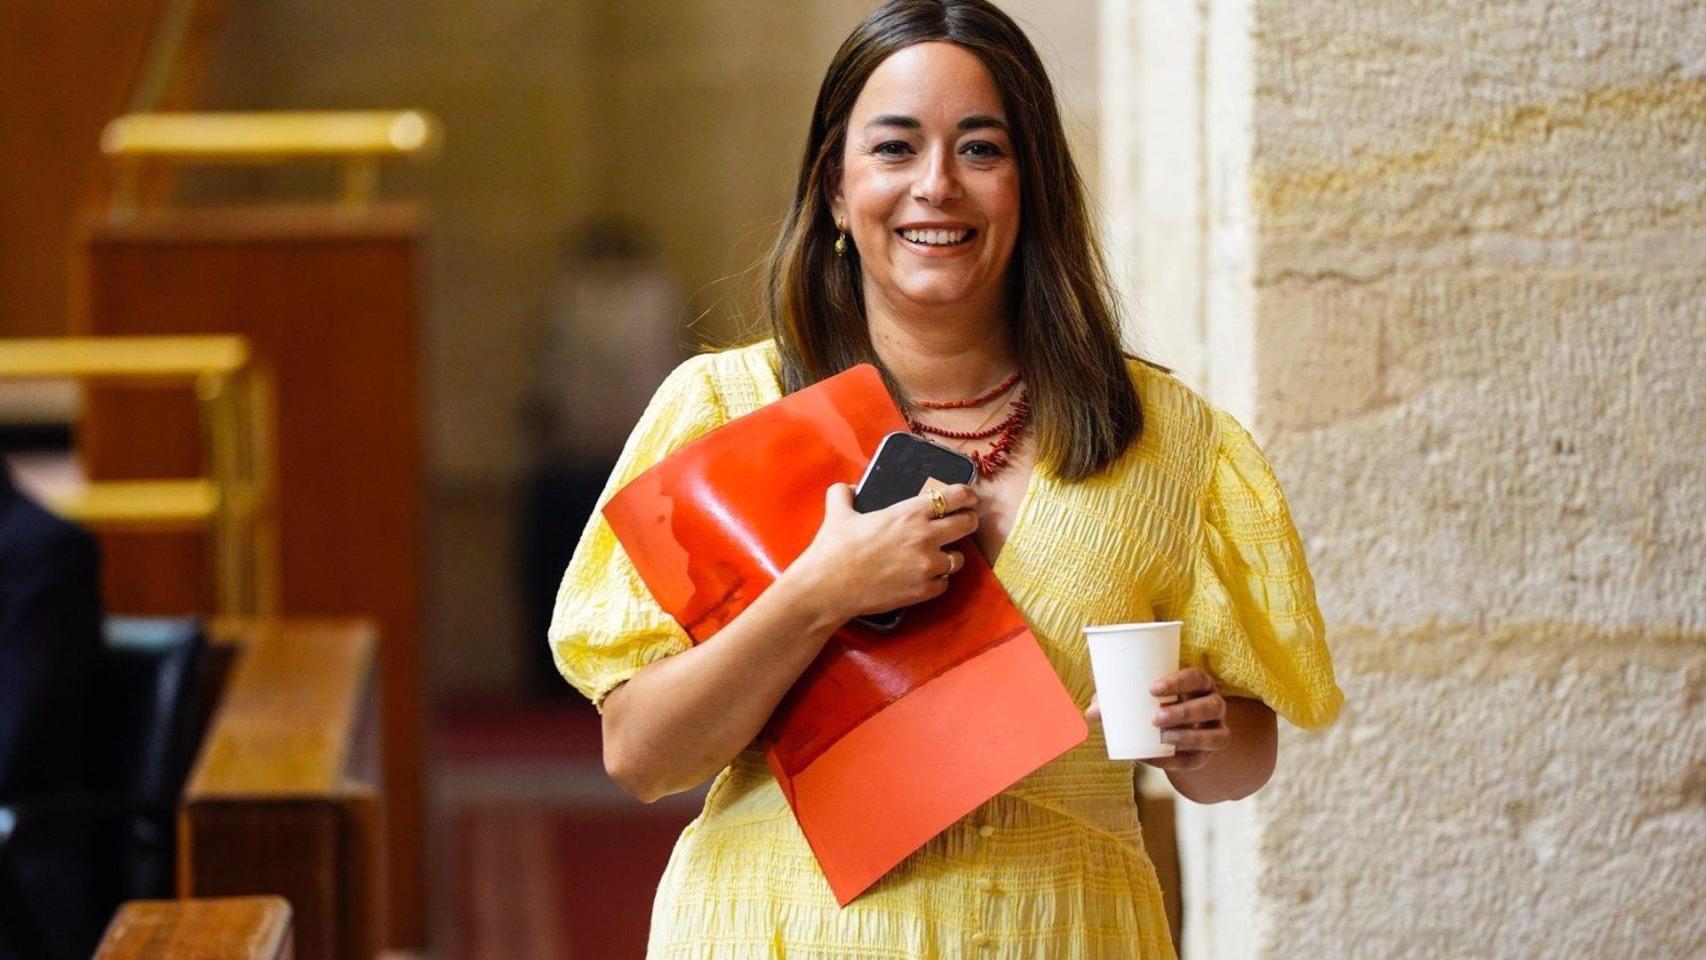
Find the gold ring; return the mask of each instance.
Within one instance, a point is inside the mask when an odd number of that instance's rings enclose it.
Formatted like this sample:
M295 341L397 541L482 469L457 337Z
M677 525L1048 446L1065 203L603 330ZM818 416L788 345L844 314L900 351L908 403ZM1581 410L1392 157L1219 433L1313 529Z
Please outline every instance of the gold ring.
M939 489L932 487L927 491L931 504L931 519L938 520L944 518L948 512L948 508L946 498Z
M948 570L943 573L935 575L935 579L947 580L959 569L960 563L954 554L948 552L949 566Z

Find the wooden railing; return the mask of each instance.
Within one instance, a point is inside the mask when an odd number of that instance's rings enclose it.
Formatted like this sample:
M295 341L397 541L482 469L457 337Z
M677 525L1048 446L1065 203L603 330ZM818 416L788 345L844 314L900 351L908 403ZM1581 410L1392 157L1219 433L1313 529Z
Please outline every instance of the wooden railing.
M296 955L304 960L372 960L382 946L387 903L385 892L384 792L379 766L381 732L376 721L374 671L377 636L370 621L344 620L227 620L213 625L214 646L229 648L236 658L180 804L178 894L185 898L273 895L289 901L294 917Z
M99 532L169 532L204 529L211 534L216 612L228 615L273 613L277 606L277 553L272 491L272 418L270 385L265 372L253 368L248 342L237 336L158 336L150 337L84 337L0 340L0 380L72 380L84 384L193 387L196 394L207 473L199 477L98 481L47 492L48 507Z
M294 956L291 932L291 911L288 903L280 897L247 897L197 900L135 901L125 904L111 922L93 960L192 960L211 957L220 960L291 960Z
M442 127L432 115L417 110L383 111L203 113L136 113L119 117L108 124L101 138L101 151L115 164L120 178L112 201L115 214L133 213L139 206L141 167L146 162L163 162L178 166L197 163L254 164L328 160L339 163L344 170L342 200L344 206L359 208L371 205L377 192L378 164L385 159L422 159L435 154L442 140Z

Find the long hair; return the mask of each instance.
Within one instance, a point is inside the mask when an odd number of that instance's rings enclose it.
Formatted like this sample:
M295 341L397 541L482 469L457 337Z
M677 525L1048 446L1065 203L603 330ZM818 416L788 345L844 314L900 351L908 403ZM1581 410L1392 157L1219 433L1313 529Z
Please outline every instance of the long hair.
M793 204L767 263L767 315L780 357L782 387L790 393L863 362L876 364L902 405L909 401L873 351L866 322L858 255L833 253L836 230L828 202L840 181L848 121L855 101L877 66L900 49L922 42L949 41L977 55L990 72L1003 99L1020 177L1020 229L1010 264L1012 341L1029 389L1040 462L1065 480L1083 479L1106 468L1140 435L1144 417L1128 372L1104 265L1087 210L1082 179L1070 154L1051 83L1032 44L1012 19L985 0L888 0L857 25L833 58L818 93Z

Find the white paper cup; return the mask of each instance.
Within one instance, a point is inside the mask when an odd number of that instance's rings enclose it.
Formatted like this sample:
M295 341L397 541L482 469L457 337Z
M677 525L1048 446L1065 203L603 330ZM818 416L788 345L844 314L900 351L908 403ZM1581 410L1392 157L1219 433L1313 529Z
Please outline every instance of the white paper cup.
M1149 759L1174 755L1174 745L1162 743L1152 717L1163 701L1149 693L1151 683L1178 669L1181 621L1092 626L1084 628L1104 730L1109 759Z

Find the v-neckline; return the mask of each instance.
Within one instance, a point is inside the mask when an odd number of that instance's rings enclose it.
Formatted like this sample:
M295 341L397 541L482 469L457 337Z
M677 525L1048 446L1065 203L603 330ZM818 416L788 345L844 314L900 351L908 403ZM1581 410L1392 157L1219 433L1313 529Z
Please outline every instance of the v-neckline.
M1009 560L1016 539L1026 525L1033 502L1044 479L1042 475L1045 468L1040 460L1033 463L1023 491L1013 514L1013 520L995 558L989 560L992 571L998 580L1002 580L1001 574L1003 563Z
M1040 459L1032 463L1031 471L1014 513L1012 525L1002 543L1001 549L995 558L985 558L998 581L1002 581L1001 572L1004 564L1009 562L1014 542L1025 526L1040 488L1047 480L1043 475L1045 469ZM768 352L771 356L764 358L764 365L772 376L770 382L774 388L774 394L759 406L773 402L786 395L781 383L780 373L773 361L775 349L772 341Z

